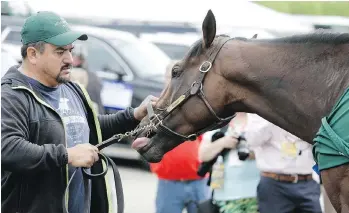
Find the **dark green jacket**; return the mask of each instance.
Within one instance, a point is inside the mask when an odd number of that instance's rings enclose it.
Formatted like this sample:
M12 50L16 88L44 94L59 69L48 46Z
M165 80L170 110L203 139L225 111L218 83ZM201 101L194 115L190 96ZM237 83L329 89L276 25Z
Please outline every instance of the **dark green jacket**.
M39 93L35 92L27 82L23 75L17 69L15 65L5 75L2 79L1 88L1 182L1 197L2 205L1 212L6 213L24 212L29 213L62 213L62 199L68 180L67 171L68 167L67 162L66 139L65 131L62 119L56 111L46 103ZM73 83L67 83L67 85L78 92L84 103L87 113L87 118L90 130L90 144L97 144L117 133L123 133L133 129L140 123L133 116L133 109L129 108L112 115L96 115L93 111L90 99L84 89ZM106 213L110 211L111 203L109 198L110 190L106 184L106 179L101 178L92 181L91 213ZM103 166L100 160L92 168L92 173L101 173Z

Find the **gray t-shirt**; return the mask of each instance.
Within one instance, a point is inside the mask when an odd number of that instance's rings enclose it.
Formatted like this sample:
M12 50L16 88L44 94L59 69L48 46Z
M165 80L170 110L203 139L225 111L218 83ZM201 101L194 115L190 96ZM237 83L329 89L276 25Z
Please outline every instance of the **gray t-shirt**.
M57 111L63 120L66 133L66 138L67 148L72 147L78 144L87 143L89 142L89 135L90 131L87 120L87 112L83 103L80 97L76 92L66 85L64 84L54 88L48 87L33 79L26 76L30 85L44 97L45 101ZM90 180L84 178L81 170L79 167L70 185L69 196L69 205L68 209L70 213L90 212L84 209L86 204L89 210L91 194L91 187ZM69 179L76 168L69 165Z

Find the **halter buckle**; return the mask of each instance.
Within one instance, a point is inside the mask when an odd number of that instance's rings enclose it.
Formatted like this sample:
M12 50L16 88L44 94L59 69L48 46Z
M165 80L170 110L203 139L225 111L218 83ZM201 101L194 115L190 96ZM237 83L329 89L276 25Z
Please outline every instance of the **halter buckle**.
M298 174L293 174L295 175L290 175L295 178L292 182L293 183L298 183Z
M208 61L204 61L206 62L203 62L199 69L200 71L200 72L204 73L208 72L211 68L212 67L212 63Z
M197 94L200 89L202 89L202 83L199 83L195 81L191 86L190 94L192 95Z

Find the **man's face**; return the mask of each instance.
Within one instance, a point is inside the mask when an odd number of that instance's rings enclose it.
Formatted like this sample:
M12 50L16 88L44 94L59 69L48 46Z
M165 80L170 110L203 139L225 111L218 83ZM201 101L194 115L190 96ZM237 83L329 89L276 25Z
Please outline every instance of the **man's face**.
M72 53L73 45L71 44L66 46L60 47L55 46L51 44L45 44L45 48L43 53L39 55L36 65L39 70L43 72L43 74L48 81L57 83L57 84L61 83L65 83L70 81L70 74L73 62Z

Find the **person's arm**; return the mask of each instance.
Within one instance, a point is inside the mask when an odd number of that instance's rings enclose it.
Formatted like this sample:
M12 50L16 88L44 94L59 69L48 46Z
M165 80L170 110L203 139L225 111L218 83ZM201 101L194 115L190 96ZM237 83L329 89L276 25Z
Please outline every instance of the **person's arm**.
M134 109L130 107L118 112L114 114L104 115L98 115L98 117L102 133L103 139L103 140L107 139L116 134L120 133L124 133L128 131L132 130L137 127L137 126L140 122L140 120L136 119L134 115Z
M68 163L68 155L66 149L63 145L48 144L40 145L35 144L28 141L29 137L28 103L25 96L22 92L18 92L7 89L9 88L2 87L1 98L1 163L2 169L13 172L30 173L34 173L43 171L47 171L61 167Z
M246 128L244 132L245 137L248 145L253 149L257 147L259 147L271 140L272 135L270 131L270 129L271 123L268 121L254 114L249 114L247 119L247 123Z
M202 141L200 144L199 149L199 160L203 162L206 162L211 160L217 156L224 148L232 149L236 147L237 142L236 138L230 136L226 136L221 138L214 142L211 142L211 138L214 132L214 131L204 133Z
M154 107L158 98L151 95L146 98L143 101L138 107L134 109L129 107L125 110L120 111L114 114L104 115L99 115L98 117L102 133L103 140L107 139L116 134L123 133L133 130L147 114L147 105L149 101L151 102Z

